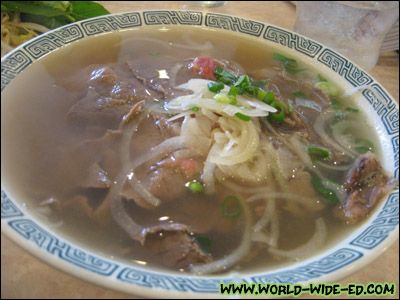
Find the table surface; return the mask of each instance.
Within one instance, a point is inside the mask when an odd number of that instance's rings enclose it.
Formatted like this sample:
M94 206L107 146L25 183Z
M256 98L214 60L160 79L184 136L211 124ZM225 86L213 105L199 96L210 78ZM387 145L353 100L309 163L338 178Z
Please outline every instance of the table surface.
M49 266L32 256L17 246L2 234L1 239L1 298L105 298L132 298L134 297L100 287L73 277ZM292 3L279 1L258 2L248 1L229 1L225 6L208 9L210 11L235 15L269 23L288 29L293 29L296 14L295 7ZM366 284L370 282L387 282L396 284L396 295L380 297L386 299L399 299L399 245L398 241L388 249L373 262L355 273L339 281L343 285L350 283L357 283ZM393 51L382 54L377 64L370 74L381 83L398 102L399 98L399 54ZM112 13L128 11L156 9L178 9L207 10L188 1L112 1L98 1ZM334 298L348 298L345 294ZM308 294L299 298L311 298ZM324 297L311 297L315 299Z

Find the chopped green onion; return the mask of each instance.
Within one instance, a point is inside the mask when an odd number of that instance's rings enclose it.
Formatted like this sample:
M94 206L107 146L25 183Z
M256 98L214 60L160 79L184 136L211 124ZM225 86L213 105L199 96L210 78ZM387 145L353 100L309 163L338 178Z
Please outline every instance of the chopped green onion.
M284 103L287 105L289 109L289 113L292 114L294 111L292 104L288 102Z
M305 69L297 69L298 66L297 61L291 58L290 58L278 53L273 53L272 57L275 59L283 62L283 67L285 70L286 71L292 74L293 74L307 70Z
M361 147L355 147L355 150L361 154L368 153L366 152L370 151L369 147L363 146L359 146Z
M327 95L334 97L339 95L339 90L337 87L330 83L326 81L322 81L314 84L314 86L319 88L323 90Z
M258 88L251 86L246 86L243 88L247 96L251 97L255 97L257 93L257 90Z
M331 102L332 104L333 109L337 110L341 108L342 106L342 104L335 98L333 98Z
M149 55L152 56L157 56L161 54L161 51L152 49L149 51Z
M271 106L277 109L278 109L279 112L270 114L271 118L275 120L275 121L280 123L284 121L285 115L284 109L283 108L283 104L279 102L274 102L270 104L272 105Z
M200 235L195 237L194 238L195 241L201 249L205 252L210 253L211 248L212 244L212 243L211 239L206 236Z
M214 71L214 75L217 77L218 81L228 85L233 85L237 81L237 77L233 75L233 74L219 66L217 66Z
M231 86L229 91L227 95L232 101L231 103L232 105L236 105L237 104L237 100L236 97L238 94L238 88L234 86Z
M312 159L317 160L322 160L330 157L330 152L326 149L318 147L309 146L307 149L308 153Z
M212 98L215 100L220 103L229 104L231 104L233 100L229 97L222 94L217 94Z
M357 113L359 110L355 108L350 107L346 107L346 109L345 110L350 112Z
M295 59L290 58L278 53L274 52L272 55L273 58L277 60L279 60L285 63L291 63L293 67L297 67L297 63Z
M319 178L316 177L311 179L311 182L315 190L319 193L332 204L335 204L339 202L339 201L334 191L325 187L322 182Z
M248 75L244 75L240 76L235 84L237 86L246 86L250 84L250 79Z
M273 101L274 103L275 97L275 95L271 92L267 92L266 96L264 97L263 102L270 105Z
M208 84L208 88L211 92L218 93L223 89L224 89L224 84L221 82L209 82Z
M291 65L284 64L284 67L285 71L286 71L291 74L295 74L301 72L308 70L304 68L305 69L296 69L290 66Z
M228 195L224 200L222 206L222 211L224 216L227 217L233 218L234 217L238 217L241 213L242 208L241 206L241 202L237 197L233 195Z
M236 113L235 116L240 119L244 121L250 121L251 119L251 117L246 115L244 115L240 113Z
M292 93L297 97L303 98L304 99L308 99L307 94L306 96L303 92L299 91L296 91Z
M191 110L195 112L198 112L199 111L199 107L192 107Z
M324 82L328 81L320 74L317 75L317 76L320 81Z
M365 153L369 151L374 152L375 150L375 148L374 144L370 141L362 138L358 138L354 140L357 145L357 147L355 147L356 152L357 151L361 154Z
M265 80L257 80L251 81L251 85L257 87L261 87L267 84L269 80L267 79Z
M203 192L204 188L202 184L199 182L195 180L193 181L192 181L188 184L186 184L186 185L192 193L198 193Z
M264 90L260 88L258 89L257 90L257 98L261 101L263 101L267 94L267 91Z

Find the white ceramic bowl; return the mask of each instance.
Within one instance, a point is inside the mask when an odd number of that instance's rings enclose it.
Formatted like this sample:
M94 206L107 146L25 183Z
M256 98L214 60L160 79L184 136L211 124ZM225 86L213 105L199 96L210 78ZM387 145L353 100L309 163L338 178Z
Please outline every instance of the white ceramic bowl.
M18 199L12 197L13 191L2 183L1 200L1 209L2 231L11 239L29 252L53 266L78 277L102 286L128 293L150 297L218 297L219 282L303 283L312 282L332 282L349 275L369 263L398 238L399 224L399 197L397 189L384 200L365 223L339 244L307 260L271 272L251 273L231 273L200 277L184 274L171 273L133 266L95 254L59 236L42 221L34 218ZM366 85L373 87L373 92L368 89L361 92L357 100L362 109L368 113L371 122L377 130L384 153L383 166L394 177L399 178L399 107L385 89L368 74L346 58L319 43L285 29L256 21L220 14L189 11L143 11L109 15L86 20L61 27L40 36L19 47L2 59L1 70L1 79L2 101L13 101L2 97L8 89L17 88L12 82L22 73L29 73L32 65L46 55L53 55L58 49L80 41L87 37L117 31L141 30L147 27L162 26L166 28L180 26L198 27L232 32L238 39L251 37L255 43L261 43L315 67L323 74L345 89ZM2 110L2 115L8 113Z

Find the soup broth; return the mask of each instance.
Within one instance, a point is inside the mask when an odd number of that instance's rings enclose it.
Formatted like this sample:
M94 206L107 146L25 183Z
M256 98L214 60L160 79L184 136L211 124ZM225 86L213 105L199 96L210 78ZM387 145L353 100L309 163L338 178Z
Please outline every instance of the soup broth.
M26 208L64 237L77 242L99 254L134 264L202 274L238 269L245 271L272 269L310 257L343 239L363 221L380 198L398 183L385 175L376 159L381 153L379 141L363 113L350 99L341 98L342 90L309 67L250 38L238 40L228 33L192 28L188 30L154 28L150 30L115 33L89 38L60 49L53 55L46 56L11 83L24 88L14 88L12 95L5 90L2 106L2 173L9 194L25 203ZM365 164L370 172L366 175L357 169L357 164ZM374 186L380 189L375 198L370 195Z

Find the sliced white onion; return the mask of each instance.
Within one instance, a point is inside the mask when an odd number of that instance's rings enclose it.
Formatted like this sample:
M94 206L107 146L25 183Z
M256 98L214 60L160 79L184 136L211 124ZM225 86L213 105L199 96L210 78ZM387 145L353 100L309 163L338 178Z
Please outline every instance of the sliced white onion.
M316 251L322 247L326 239L327 230L325 223L322 218L318 218L315 223L316 227L315 233L311 239L301 246L292 250L281 250L274 248L269 248L269 253L283 257L294 259L299 259L308 257Z
M331 138L328 135L325 130L325 126L327 121L333 117L335 115L332 113L323 113L318 116L315 121L313 126L316 133L327 143L337 150L353 158L355 158L354 157L353 153L349 151L340 145Z
M246 203L244 202L242 205L242 210L244 217L244 231L239 246L230 254L225 257L206 264L192 266L191 272L199 275L213 273L227 269L236 264L246 256L249 252L251 248L252 240L252 235L251 228L252 220L251 215Z

